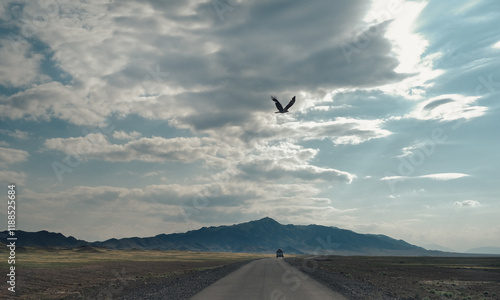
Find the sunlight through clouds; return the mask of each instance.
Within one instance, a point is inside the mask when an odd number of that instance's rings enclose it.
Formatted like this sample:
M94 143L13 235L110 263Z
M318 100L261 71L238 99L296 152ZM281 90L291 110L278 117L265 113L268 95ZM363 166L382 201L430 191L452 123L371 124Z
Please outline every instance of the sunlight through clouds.
M232 10L218 11L210 0L162 1L10 1L0 3L0 151L0 177L5 181L16 180L26 199L24 212L34 216L23 223L25 230L73 228L66 234L93 239L128 233L143 236L156 233L246 221L267 216L297 223L379 230L383 233L395 233L415 244L425 240L415 233L432 229L434 240L448 236L446 228L458 222L447 211L471 212L457 207L475 207L485 224L498 220L497 191L499 138L496 96L500 90L498 12L497 2L456 0L453 4L436 1L379 0L325 1L229 1ZM297 101L287 114L277 114L270 94L285 103L295 96ZM445 246L463 248L472 243L470 237L459 235ZM143 225L126 232L131 217ZM484 243L490 241L479 231L474 235ZM197 214L186 217L185 210L196 209ZM63 216L59 223L50 222Z
M418 100L425 96L426 89L433 85L430 81L443 74L443 71L433 68L433 62L439 55L439 53L435 53L424 55L429 43L423 35L415 32L414 23L428 3L424 1L420 2L390 1L374 1L372 7L365 20L373 22L384 20L390 20L389 27L384 36L392 42L392 53L398 58L399 64L395 70L396 72L409 74L409 77L399 82L386 85L377 88L386 92L401 95L408 99ZM373 16L384 16L377 18L373 18Z

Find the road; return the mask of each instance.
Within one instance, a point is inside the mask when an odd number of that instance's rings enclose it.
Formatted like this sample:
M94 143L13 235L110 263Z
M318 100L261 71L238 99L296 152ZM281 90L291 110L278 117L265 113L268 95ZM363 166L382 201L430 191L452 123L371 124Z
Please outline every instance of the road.
M308 276L292 267L281 259L273 258L268 258L251 262L216 282L203 290L191 298L192 300L223 299L236 299L243 300L247 299L256 300L266 299L273 300L316 300L334 299L337 300L348 300L340 294L334 292Z

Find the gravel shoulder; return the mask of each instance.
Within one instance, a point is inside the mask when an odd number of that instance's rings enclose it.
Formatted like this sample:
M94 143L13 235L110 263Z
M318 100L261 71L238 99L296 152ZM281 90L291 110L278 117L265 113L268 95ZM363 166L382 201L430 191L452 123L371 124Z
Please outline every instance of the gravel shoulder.
M215 282L250 262L251 261L243 261L222 266L194 272L188 273L181 276L177 276L168 280L163 280L156 283L152 282L146 286L140 287L135 287L124 291L123 295L117 298L126 300L145 299L143 300L184 299L188 299Z
M122 251L100 250L94 253L84 253L74 250L32 250L22 254L22 263L16 271L16 299L188 299L213 283L253 260L264 257L255 255L240 256L231 254L149 251ZM500 299L500 257L365 257L325 256L313 257L300 256L286 258L285 261L326 286L350 299L368 300L419 299L486 299ZM10 299L6 289L1 289L0 299Z
M69 300L82 299L121 299L128 300L139 299L143 300L170 299L188 299L213 283L244 265L253 260L248 260L220 265L206 266L201 265L193 269L185 269L181 266L177 266L178 272L165 276L149 272L147 276L126 276L109 281L103 284L87 288L65 298ZM170 265L169 270L173 269L175 265ZM129 273L131 269L129 265Z
M363 300L386 300L457 299L461 300L476 299L500 299L500 257L357 257L331 256L329 257L303 257L289 258L285 260L311 277L350 299Z

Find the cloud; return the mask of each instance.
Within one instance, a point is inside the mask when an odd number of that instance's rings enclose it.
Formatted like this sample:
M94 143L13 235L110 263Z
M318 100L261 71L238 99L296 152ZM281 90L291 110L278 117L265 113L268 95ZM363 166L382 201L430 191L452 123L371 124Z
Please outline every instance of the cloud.
M458 201L454 202L454 206L465 207L476 207L481 205L479 201L471 200L465 200L463 201Z
M148 172L142 175L142 177L148 177L155 176L155 177L159 175L159 173L157 172L151 171L153 172Z
M278 119L271 119L261 120L262 127L256 127L249 124L247 131L248 136L240 136L244 140L250 140L254 139L265 140L294 140L301 141L330 139L335 145L355 145L363 143L372 139L383 138L388 136L392 133L383 127L385 121L378 119L368 120L342 117L338 117L333 120L318 121L298 120L291 120L287 122L277 123Z
M15 139L24 140L28 138L30 134L29 132L24 131L17 129L14 131L2 129L0 129L0 134L4 134L14 138Z
M13 163L22 162L27 161L29 154L27 151L16 149L1 147L0 148L0 166L6 166Z
M440 181L444 181L457 179L470 176L468 174L458 173L438 173L434 174L430 174L418 176L387 176L380 179L385 181L390 180L401 180L420 179L431 179Z
M39 68L43 58L43 55L33 52L33 48L27 40L12 33L9 35L4 35L4 38L0 39L0 85L7 87L13 87L17 88L22 87L27 87L29 84L42 81L43 79L47 80L48 78L39 73Z
M433 174L418 176L418 178L427 178L442 181L457 179L465 177L468 177L469 175L461 173L436 173L438 174Z
M134 131L127 133L123 131L114 131L112 135L114 139L131 140L135 140L142 136L141 135L139 132L135 131Z
M168 120L172 125L195 130L203 130L241 124L251 119L253 114L270 109L269 102L257 99L268 99L269 92L282 93L290 90L315 92L350 86L362 86L371 87L400 80L406 76L393 71L399 63L391 54L391 45L384 35L387 23L376 24L350 36L345 36L366 14L366 2L359 1L334 1L312 6L300 1L279 1L272 4L259 2L238 6L238 17L221 23L211 2L188 1L184 4L172 5L160 5L154 1L148 4L125 1L118 3L86 3L60 4L59 9L50 11L49 20L32 36L45 45L58 71L73 79L67 82L56 82L57 76L50 74L53 82L42 82L1 99L0 115L13 119L48 120L58 118L79 125L100 125L114 113L121 116L136 114L145 118ZM344 52L346 46L356 46L361 36L372 32L369 43L347 61ZM22 13L28 17L43 8L29 1L22 8ZM12 18L12 26L22 27L22 21ZM32 74L41 74L48 70L32 70ZM238 38L243 28L245 32L245 39Z
M446 99L442 99L434 100L425 105L422 109L425 110L431 110L441 105L449 103L454 101L453 99L445 98Z
M435 143L431 140L427 140L429 141L417 142L410 146L404 147L401 150L401 154L396 157L400 158L407 157L412 155L415 151L416 150L420 150L427 154L427 155L431 155L434 150L435 146L434 145Z
M390 131L381 128L383 124L383 120L364 120L339 117L332 121L327 121L319 123L313 122L300 122L300 124L290 124L292 128L296 128L306 139L320 139L327 138L331 139L334 144L359 144L374 138L380 138L385 137L391 134Z
M0 171L0 181L6 184L14 184L20 186L24 186L26 181L27 176L24 172L6 171Z
M99 103L89 101L82 90L56 82L50 82L34 86L9 96L0 96L0 116L14 120L21 119L26 119L38 121L48 121L52 118L57 118L70 121L72 123L79 125L89 124L96 125L101 125L105 123L106 115L110 113L113 108L109 105L103 105L99 107Z
M443 95L420 102L407 117L423 120L429 120L450 121L460 119L469 119L481 116L485 113L487 109L486 107L474 105L474 102L480 97L472 96L466 96L455 94L450 94L448 95Z
M250 153L241 157L232 164L223 172L219 176L230 178L237 178L246 182L266 182L278 184L285 180L290 183L313 182L336 182L351 183L356 176L347 172L331 168L319 167L311 164L311 160L317 155L318 149L307 148L287 142L281 142L277 144L260 146Z
M160 137L142 138L130 141L125 144L114 144L110 143L105 135L100 133L92 133L83 137L57 138L47 139L44 144L46 149L61 151L66 154L76 156L85 159L91 159L115 162L126 162L135 161L154 162L179 161L189 163L201 159L212 162L218 160L217 155L218 147L213 139L209 138L200 138L196 137L190 138L179 137L168 139Z
M306 164L298 165L287 162L285 158L278 160L262 160L258 161L254 160L252 162L238 165L239 170L242 171L243 178L255 180L270 180L275 181L288 178L296 178L305 181L311 181L318 180L330 182L337 181L347 183L351 183L356 176L347 172L342 171L330 168L324 168Z
M0 38L0 118L23 130L32 126L31 136L24 131L0 131L8 142L1 142L0 165L10 167L13 159L25 173L0 173L6 179L16 177L33 191L24 190L26 213L34 217L25 224L33 229L64 225L80 235L113 237L184 231L188 225L196 227L254 219L270 214L291 222L345 225L371 221L373 211L384 211L380 204L389 199L376 191L383 185L371 179L357 180L391 165L396 150L405 145L399 158L411 156L420 150L427 154L434 150L424 139L434 121L469 120L486 115L490 99L470 97L479 83L480 92L494 92L497 48L492 48L499 38L486 32L495 26L496 14L483 14L489 3L478 2L477 7L457 3L458 11L438 2L416 1L323 1L313 4L299 0L255 1L225 1L235 8L219 16L211 0L161 1L60 1L42 2L21 0L1 6L5 36ZM449 182L441 188L455 187L451 193L436 195L427 186L438 180L453 180L469 176L465 165L459 169L464 173L438 173L430 163L424 176L385 176L382 180L418 180L426 190L393 191L394 203L419 198L459 199L462 181ZM31 170L41 171L36 164L26 164L30 153L69 162L64 155L73 155L71 162L80 159L87 164L67 176L75 176L56 189L26 175ZM284 102L297 95L297 101L289 114L276 115L269 94L276 94ZM461 153L448 156L444 146L439 169L454 170ZM88 133L80 127L93 128L110 123L118 129L112 133ZM384 216L390 219L416 213L408 209ZM469 130L456 131L464 145L471 134ZM37 136L44 138L42 153L24 147L40 148L40 139L22 139ZM356 214L335 218L352 210L349 205L360 208ZM95 165L113 165L100 173L95 173ZM132 229L125 222L141 215ZM475 154L476 166L488 159ZM451 34L450 28L460 28L461 36ZM410 233L416 233L415 222L409 222ZM32 17L40 12L48 17L43 20ZM489 125L489 117L475 125ZM396 235L402 227L392 226Z
M90 236L95 238L98 226L104 221L121 226L122 231L106 230L99 232L107 238L115 237L132 236L131 230L137 230L128 227L123 221L138 215L143 216L142 222L148 225L135 234L141 236L179 231L185 231L189 225L199 229L200 225L215 224L219 225L228 222L239 222L243 219L249 220L268 215L315 218L328 219L332 214L339 215L356 210L347 208L340 209L333 206L330 199L316 196L320 191L310 184L271 184L264 182L257 185L253 182L242 183L236 178L229 178L222 180L212 177L207 184L170 184L150 185L138 188L105 186L77 186L58 191L34 191L24 188L23 195L25 211L38 211L29 222L31 226L41 225L47 226L58 214L60 222L68 222L69 227L79 223L91 232ZM98 207L99 213L84 214L81 212L89 209L94 210ZM79 236L83 239L85 234L81 232Z

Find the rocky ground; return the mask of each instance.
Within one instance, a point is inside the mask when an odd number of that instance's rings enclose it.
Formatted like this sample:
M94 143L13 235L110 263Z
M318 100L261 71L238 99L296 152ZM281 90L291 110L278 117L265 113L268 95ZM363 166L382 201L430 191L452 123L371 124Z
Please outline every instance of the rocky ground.
M101 299L187 299L214 282L249 262L247 261L237 262L220 260L212 260L204 262L115 262L92 264L70 268L24 268L18 274L16 293L14 297L4 289L0 292L0 299L69 299L73 300L78 299L92 300Z
M347 257L333 256L306 259L302 257L285 259L291 264L299 268L310 276L351 299L362 300L389 300L396 299L401 300L420 299L500 299L500 258L448 258L426 257Z
M500 258L442 258L420 257L352 257L338 256L309 258L301 256L284 259L290 264L300 269L311 277L349 298L358 300L429 299L500 299ZM18 274L17 299L187 299L211 284L247 263L248 261L207 260L194 262L184 261L133 261L98 263L68 268L26 268ZM5 293L0 292L0 299L8 299Z
M114 298L126 300L146 300L183 299L188 299L221 278L222 278L249 262L245 261L225 265L212 268L192 270L173 276L166 278L160 278L150 279L144 282L132 282L127 286L125 286L121 292L116 294ZM101 292L89 294L88 299L106 299L106 294ZM81 299L81 297L73 298L74 299Z

